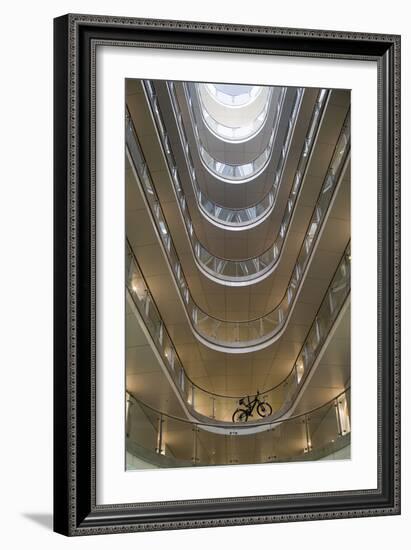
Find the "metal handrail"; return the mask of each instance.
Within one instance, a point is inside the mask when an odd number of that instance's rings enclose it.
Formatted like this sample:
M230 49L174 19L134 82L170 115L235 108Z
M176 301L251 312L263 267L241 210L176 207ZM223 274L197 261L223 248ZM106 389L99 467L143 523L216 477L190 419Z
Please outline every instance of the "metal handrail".
M173 341L159 312L159 309L153 296L149 290L148 284L129 241L126 238L128 253L132 256L133 260L138 267L142 278L146 287L146 291L150 293L150 298L156 309L169 339L173 346L174 351L182 366L183 365ZM184 369L185 377L192 386L205 393L213 397L228 399L239 400L247 396L243 394L237 396L229 395L219 394L206 389L199 385L191 379ZM320 311L328 297L329 292L340 267L340 263L339 263L331 278L331 280L325 291L323 300L322 300L314 319L306 334L310 334L311 331L315 324L318 313ZM294 364L289 373L277 384L259 392L260 395L264 395L269 393L286 383L286 381L292 377L295 365ZM350 254L350 242L349 242L344 252L343 257L344 257ZM297 356L297 357L301 354L304 347L305 339ZM252 393L247 395L251 397L256 397L257 394Z
M283 147L276 170L276 174L271 187L262 199L250 204L243 208L227 207L211 200L198 186L195 167L189 152L189 145L183 125L181 111L174 89L174 83L170 82L167 85L172 107L176 121L180 139L183 145L183 152L185 157L189 175L196 201L201 213L212 223L227 229L236 230L254 227L257 223L261 223L269 216L273 209L276 201L276 196L281 183L285 160L288 154L295 123L303 95L297 93ZM278 111L272 133L277 135L279 119L284 105L285 90L283 91L278 106ZM148 98L152 107L156 100L153 89L148 88ZM157 120L161 115L159 110L154 108L154 116L159 123L159 128L164 128L163 122ZM223 213L226 218L233 219L246 219L246 221L236 222L227 222L222 219ZM189 112L194 132L197 128L190 105ZM183 84L188 106L190 101L186 85ZM251 218L250 214L253 210L261 212ZM164 145L165 137L160 130L160 137ZM216 213L218 212L220 216L211 213L210 208ZM208 203L213 206L207 208Z
M297 264L292 273L287 290L280 304L269 313L259 318L240 321L224 321L206 313L199 308L189 293L190 301L193 308L190 314L190 320L195 321L192 317L191 313L197 315L197 311L204 315L209 319L212 319L218 323L224 323L228 326L244 326L253 322L268 319L270 315L277 311L283 300L287 299L288 307L290 304L290 291L292 299L296 294L295 284L300 283L303 276L297 259ZM156 225L160 216L163 224L166 228L165 234L160 234L160 242L164 243L167 238L167 250L171 255L171 249L178 265L178 269L179 279L183 281L183 288L188 289L186 279L182 270L180 261L171 239L170 233L166 225L165 218L154 187L151 183L150 186L150 191L155 198L155 203L157 214L152 211L152 206L149 202L150 209L154 223ZM308 247L312 251L315 242L318 236L318 230L324 220L324 216L318 220L318 211L316 207L309 225L307 235L301 247L298 257L304 256L303 250L306 246L306 257L304 261L308 262ZM323 188L328 185L328 175L320 192L317 204L320 204ZM314 235L309 232L312 227L315 227ZM202 335L208 342L209 335ZM335 185L331 195L332 197L336 188ZM143 158L141 149L138 154ZM330 203L331 197L329 197L329 201L327 207ZM147 190L143 187L144 194ZM184 301L187 308L188 302ZM148 177L148 171L144 174ZM169 260L170 256L166 254ZM179 287L181 293L181 284ZM345 152L348 153L346 148Z
M169 153L165 155L172 175L171 177L178 204L193 251L197 264L205 275L222 284L233 286L241 286L258 282L270 274L275 268L281 256L282 249L294 212L295 207L303 182L308 161L312 152L312 146L315 140L311 124L307 136L306 143L310 135L310 147L305 147L301 155L294 180L286 206L282 224L274 243L258 256L234 260L213 254L201 243L195 233L194 227L187 206L187 202L178 179L178 174L175 163L171 163L170 157L174 158L169 142L165 143L164 126L161 120L158 106L154 102L153 92L149 90L149 100L151 94L151 105L154 117L158 123L158 130L164 147ZM210 263L216 265L214 269L210 267ZM317 130L320 117L317 117ZM237 275L225 274L235 272ZM184 151L188 145L184 144Z
M342 396L350 392L351 386L348 386L334 397L325 403L306 412L293 416L291 416L283 420L279 419L266 422L259 422L259 426L269 426L286 423L312 414L323 408L329 407L332 404ZM127 393L138 403L149 409L155 413L164 417L166 417L192 425L199 426L204 426L208 428L212 427L217 428L221 428L221 424L215 424L207 422L194 421L159 411L138 398L131 392L127 389ZM235 425L236 430L246 430L250 428L250 425L237 423ZM232 429L232 427L227 429Z
M349 280L350 244L348 244L341 260L325 292L323 298L292 368L287 376L279 384L258 393L266 398L272 392L281 387L287 390L287 394L283 399L284 403L274 412L277 416L286 414L299 394L317 358L321 348L324 344L349 294ZM146 308L147 302L153 305L157 318L157 327L153 326L154 335L149 331L164 363L169 369L172 380L183 399L194 414L200 414L193 401L206 394L212 401L211 415L201 412L201 416L215 417L215 410L216 400L235 401L246 396L231 396L218 394L205 389L193 382L187 374L171 337L167 329L136 258L130 245L127 241L129 255L132 260L129 267L129 271L132 277L130 286L130 275L127 279L127 285L132 287L135 275L142 279L144 287L140 289L144 296L144 305L141 296L136 300L134 288L129 288L130 295L142 317L144 322L156 323ZM339 276L341 272L344 276L346 281L344 293L337 304L332 292L335 288L336 282L340 283ZM311 349L313 334L316 334L317 342L314 349ZM328 329L324 332L322 328L318 333L318 327L328 325ZM191 401L188 400L187 390L190 390ZM161 339L158 333L158 327L161 327ZM330 311L326 318L326 305ZM170 363L171 356L176 357L177 361L173 359ZM290 381L296 383L289 386ZM249 394L250 398L257 394ZM162 334L166 332L167 338ZM283 408L288 404L288 408Z

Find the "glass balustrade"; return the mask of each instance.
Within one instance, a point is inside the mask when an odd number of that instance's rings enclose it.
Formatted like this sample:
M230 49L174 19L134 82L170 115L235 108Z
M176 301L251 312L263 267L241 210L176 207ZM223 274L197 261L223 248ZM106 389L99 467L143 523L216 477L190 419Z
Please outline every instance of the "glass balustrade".
M158 126L166 155L172 177L174 189L182 218L186 226L197 264L206 276L219 283L234 286L242 286L259 282L274 270L279 259L292 216L299 192L301 188L309 156L306 151L310 151L313 145L315 133L310 129L318 127L327 94L323 89L319 94L303 149L277 237L272 245L259 256L253 258L241 260L231 260L213 255L206 249L198 239L193 229L193 225L173 154L169 146L166 133L161 134L161 129L165 127L161 122ZM268 195L268 202L273 206L284 166L286 155L289 144L283 148L284 154L281 155L275 181L275 187ZM149 96L156 119L161 116L153 89L149 87ZM172 84L169 88L176 119L180 120L181 116ZM180 134L188 162L189 167L192 166L188 149L188 144L183 127L179 127L182 131ZM194 168L190 168L194 190L198 190L195 183L195 175ZM264 206L260 203L254 207L253 213L258 212ZM291 120L289 126L290 133L294 126L296 115ZM229 210L225 209L219 213L220 220ZM237 216L245 216L246 210L237 212ZM195 193L201 202L203 193ZM130 139L136 134L130 133ZM287 138L288 142L292 140Z
M240 183L257 177L265 168L271 158L276 140L278 125L282 107L284 102L285 90L283 87L276 110L275 119L267 145L261 153L251 162L235 164L225 163L214 158L203 144L197 123L194 116L193 125L199 157L207 170L213 175L229 183ZM296 102L300 105L303 93L303 89L299 88L296 91ZM297 116L299 110L293 109L289 123L289 125L293 124L293 117ZM169 82L168 87L173 87L174 83ZM192 112L191 100L189 101L190 111ZM185 86L186 96L188 90Z
M198 418L206 418L221 422L232 422L234 412L243 396L226 396L207 391L194 383L187 375L170 336L167 330L130 246L126 247L126 287L145 324L176 387L185 402L188 412ZM329 286L299 354L288 376L279 384L260 393L260 398L270 404L273 418L282 416L288 412L296 398L317 358L318 354L325 342L338 315L350 292L350 245L348 245ZM186 301L189 303L188 291Z
M220 205L211 200L201 190L197 182L196 172L192 158L183 120L182 111L175 90L174 82L168 82L167 85L171 102L178 128L180 139L183 145L184 154L196 200L201 212L212 222L222 226L227 229L245 229L266 218L272 210L275 202L283 167L280 159L276 171L277 175L274 179L273 185L269 192L258 202L245 208L231 208ZM278 102L274 118L272 135L276 134L284 102L285 89L283 89ZM183 84L193 130L197 139L199 134L191 105L192 101L185 84ZM292 133L296 116L290 120L288 133ZM295 101L299 105L301 98L297 93ZM156 97L151 94L151 103L156 102ZM295 108L291 113L296 113Z
M197 99L201 115L201 119L204 123L205 129L219 139L229 143L243 143L253 138L260 132L267 121L273 94L273 87L253 87L258 91L252 96L242 92L247 88L245 86L237 87L238 95L232 95L219 92L213 93L219 85L192 83L190 89ZM224 95L228 98L226 102L220 100ZM238 101L235 105L231 100ZM243 101L238 100L242 97ZM190 101L192 96L190 93Z
M201 160L204 166L210 173L227 182L235 183L255 178L263 171L268 164L271 158L276 140L279 119L281 110L284 100L286 89L282 88L277 107L276 115L268 143L262 152L251 162L231 164L218 160L208 151L203 142L195 117L192 116L198 152ZM268 106L271 102L272 88L266 88L267 99L258 112L251 116L252 123L248 122L245 126L250 126L255 127L258 121L261 129L263 121L262 118L264 108L268 110ZM193 88L196 92L202 115L203 121L210 123L212 116L209 110L204 105L204 96L203 89L198 85ZM243 128L244 120L248 119L245 114L239 117L237 130ZM297 100L301 101L304 89L298 88L296 90ZM294 109L290 118L296 117L299 111ZM191 114L193 113L191 97L188 103L190 107ZM234 111L226 110L222 112L231 115ZM233 113L240 115L238 110ZM185 85L186 94L187 96L187 88ZM222 114L220 113L220 123ZM288 121L291 125L292 120ZM263 118L266 119L266 113Z
M192 94L196 95L197 101L201 114L200 115L206 129L219 140L222 140L228 143L243 143L250 140L256 136L264 126L267 123L273 96L273 87L266 87L260 91L258 95L253 101L254 105L250 106L250 102L246 103L239 108L231 109L229 104L224 110L220 108L216 104L207 100L202 92L201 84L190 84L189 87L192 92L188 94L188 100L191 108L192 106ZM186 92L188 89L185 84Z
M293 306L321 228L340 178L340 174L349 150L349 115L348 115L340 136L310 222L286 291L280 303L270 312L259 318L242 321L228 321L216 318L208 314L197 305L191 295L158 198L135 134L131 119L127 117L126 130L126 144L131 164L135 171L136 181L146 198L153 221L168 259L189 319L196 337L206 345L213 349L235 353L243 353L258 350L270 345L285 326L290 312ZM194 250L196 244L193 240L195 235L192 224L188 224L188 235ZM184 196L180 205L184 214L188 210Z
M302 100L304 90L296 89L294 100L282 151L278 161L273 182L273 186L261 201L244 209L233 209L224 207L210 200L199 188L195 175L195 169L190 155L186 153L186 162L189 167L189 173L194 175L191 180L197 203L200 209L206 217L215 222L229 224L237 229L241 227L246 228L250 225L254 225L258 220L263 221L272 211L282 178L284 167ZM305 159L300 162L299 171L303 170L308 159L308 155L311 150L328 94L328 90L321 90L318 95L304 145L304 155ZM175 91L174 83L169 82L168 87L171 100L180 135L181 141L184 145L184 151L189 151L189 146L185 131L181 109ZM196 136L200 135L195 118L191 98L187 90L187 85L183 84L186 100L189 107L190 119ZM283 107L286 89L283 89L278 102L274 125L278 124Z
M286 89L282 88L280 96L277 104L276 111L271 131L267 145L260 155L259 155L251 162L240 164L230 164L216 160L208 151L203 142L193 110L191 99L188 103L197 145L200 157L207 168L221 179L238 180L242 180L256 177L264 168L271 157L278 128L279 120L285 97ZM269 105L271 105L271 92L269 101L267 104L264 118L267 118ZM302 92L299 88L297 95L298 100L302 97ZM168 86L175 86L172 82ZM187 86L184 87L187 95Z
M316 460L327 456L350 443L350 416L349 401L350 389L348 388L329 402L309 412L280 421L265 423L264 430L254 433L248 433L244 427L236 426L236 429L229 429L224 433L216 433L210 430L212 424L199 423L165 414L154 409L131 396L132 404L129 408L128 425L127 449L151 463L165 467L266 463L275 462L307 460ZM347 427L344 432L342 426Z
M270 103L269 101L260 113L254 117L251 121L243 123L238 126L229 126L215 119L201 103L201 117L206 127L214 136L227 142L234 142L241 143L252 138L257 135L264 126L268 118ZM200 97L199 100L201 102Z

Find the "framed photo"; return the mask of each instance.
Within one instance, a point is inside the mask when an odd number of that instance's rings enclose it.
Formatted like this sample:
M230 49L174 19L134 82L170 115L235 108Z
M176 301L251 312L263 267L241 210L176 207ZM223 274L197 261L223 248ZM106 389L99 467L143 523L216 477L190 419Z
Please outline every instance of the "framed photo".
M55 20L55 271L54 530L67 536L396 514L400 514L400 40L399 36L66 14Z

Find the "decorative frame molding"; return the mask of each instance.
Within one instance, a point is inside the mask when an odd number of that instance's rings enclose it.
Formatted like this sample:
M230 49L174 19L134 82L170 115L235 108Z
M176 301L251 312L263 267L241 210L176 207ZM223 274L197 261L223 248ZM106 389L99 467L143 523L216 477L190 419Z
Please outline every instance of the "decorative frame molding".
M70 14L55 19L54 24L54 119L54 237L54 308L55 318L54 341L54 530L67 536L324 519L400 514L400 36L391 35L143 19ZM102 45L160 48L361 60L377 62L378 68L378 436L378 489L333 492L114 505L96 505L95 444L95 240L95 93L96 47Z

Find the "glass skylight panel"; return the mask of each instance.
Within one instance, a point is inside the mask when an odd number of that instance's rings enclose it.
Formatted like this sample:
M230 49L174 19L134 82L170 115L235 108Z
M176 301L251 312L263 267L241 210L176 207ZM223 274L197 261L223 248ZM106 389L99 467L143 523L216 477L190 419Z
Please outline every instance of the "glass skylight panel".
M220 138L229 141L237 141L249 139L259 132L266 121L272 95L272 88L259 86L200 84L195 87L201 109L203 119L209 129Z
M223 104L231 106L241 106L248 103L256 98L263 88L262 86L239 85L235 84L206 84L205 86L208 92L211 94Z

